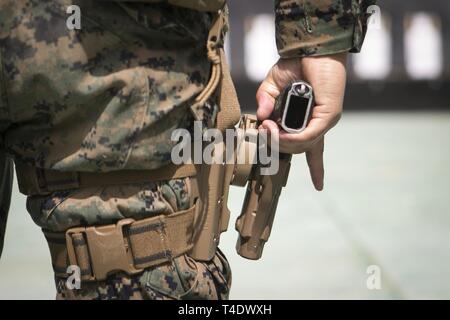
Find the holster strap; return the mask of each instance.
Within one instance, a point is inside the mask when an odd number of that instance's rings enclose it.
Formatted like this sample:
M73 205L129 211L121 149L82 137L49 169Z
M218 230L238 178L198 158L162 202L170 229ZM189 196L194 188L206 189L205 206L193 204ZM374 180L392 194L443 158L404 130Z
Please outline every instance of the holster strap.
M231 77L230 70L227 63L223 46L224 36L224 32L228 23L228 7L224 6L216 15L213 23L208 35L207 46L207 54L211 64L211 72L209 81L203 90L196 98L191 107L191 110L196 120L203 120L203 107L206 101L219 89L219 103L220 109L216 121L216 128L222 131L229 128L233 128L239 122L240 116L240 107L236 91Z
M168 215L162 215L137 221L130 219L123 219L112 225L73 228L61 233L55 233L44 230L44 234L47 239L52 259L52 264L56 275L60 277L68 277L75 271L68 266L78 266L83 281L97 281L106 279L109 274L122 271L130 275L140 273L146 268L169 262L174 258L187 252L193 247L193 226L195 209L195 205L189 209Z
M59 191L82 188L93 187L102 187L126 184L142 183L154 181L167 180L196 176L198 170L198 166L191 164L176 166L178 165L168 165L161 168L150 170L123 170L107 172L66 172L54 170L42 169L17 162L16 167L18 183L20 192L26 195L46 195L55 191Z

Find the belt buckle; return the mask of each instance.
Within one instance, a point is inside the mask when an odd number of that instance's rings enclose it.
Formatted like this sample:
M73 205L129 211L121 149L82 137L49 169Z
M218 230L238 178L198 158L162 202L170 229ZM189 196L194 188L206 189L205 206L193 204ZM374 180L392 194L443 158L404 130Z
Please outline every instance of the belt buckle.
M72 234L81 233L86 236L86 243L90 258L90 262L92 270L92 276L87 280L105 280L110 273L114 271L123 271L130 275L138 273L144 270L135 268L131 260L130 248L126 246L123 233L123 227L134 223L135 219L124 219L119 221L115 224L97 227L75 228L67 230L66 235L66 239L69 262L72 265L77 265L77 258L72 239Z

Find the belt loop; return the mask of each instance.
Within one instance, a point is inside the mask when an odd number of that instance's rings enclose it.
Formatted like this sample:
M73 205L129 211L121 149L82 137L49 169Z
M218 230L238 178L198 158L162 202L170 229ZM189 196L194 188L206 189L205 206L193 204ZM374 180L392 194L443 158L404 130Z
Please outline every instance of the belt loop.
M80 268L81 280L91 281L96 280L93 273L91 260L89 258L89 247L85 243L86 249L86 261L83 263L78 259L79 256L75 247L76 245L80 246L80 243L74 244L74 240L73 236L79 235L87 242L85 238L85 234L86 228L82 227L70 229L65 233L67 252L67 256L68 266L77 266ZM82 264L85 264L88 267L84 269Z

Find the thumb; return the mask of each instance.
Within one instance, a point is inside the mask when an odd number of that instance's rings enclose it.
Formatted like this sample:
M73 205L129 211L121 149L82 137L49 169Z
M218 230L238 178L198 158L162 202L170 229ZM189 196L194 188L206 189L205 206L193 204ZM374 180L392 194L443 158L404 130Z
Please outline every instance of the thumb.
M274 84L269 75L262 83L259 88L256 95L257 105L258 105L257 112L257 116L258 120L262 121L268 119L271 115L274 109L275 99L280 93L278 87Z

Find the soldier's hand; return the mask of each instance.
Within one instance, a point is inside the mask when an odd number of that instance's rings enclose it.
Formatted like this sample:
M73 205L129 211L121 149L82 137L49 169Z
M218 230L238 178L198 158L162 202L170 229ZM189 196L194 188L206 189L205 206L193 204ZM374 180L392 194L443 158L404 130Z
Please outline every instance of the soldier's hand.
M326 56L285 59L280 59L271 69L259 88L256 96L258 105L257 116L262 122L262 128L279 133L280 152L295 154L306 152L307 161L314 186L319 191L323 189L324 171L323 164L324 136L327 131L334 127L341 117L346 79L346 53ZM297 80L304 80L311 84L314 90L315 98L315 106L312 111L312 117L306 129L298 134L292 134L280 129L278 125L269 118L273 111L275 99L286 86Z

